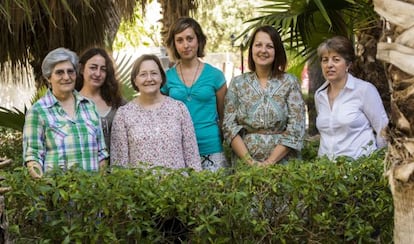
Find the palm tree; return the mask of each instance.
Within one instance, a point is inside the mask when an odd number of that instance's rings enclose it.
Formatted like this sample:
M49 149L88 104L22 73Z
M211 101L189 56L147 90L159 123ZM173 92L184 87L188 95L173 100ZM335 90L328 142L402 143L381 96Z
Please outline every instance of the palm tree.
M167 38L168 32L171 25L180 17L190 16L190 14L195 12L200 4L212 4L213 1L209 0L178 0L180 1L174 0L158 0L161 6L162 12L162 19L160 20L162 25L161 35L164 43Z
M414 22L414 1L386 0L374 0L375 9L380 15L386 19L384 26L383 36L378 46L378 52L377 57L386 62L385 69L392 86L391 101L391 115L389 127L387 133L389 140L388 152L386 159L386 171L393 196L394 210L394 242L398 244L412 243L414 239L414 234L412 230L414 223L414 180L413 176L414 168L414 145L413 141L414 131L414 97L412 93L414 85L414 71L413 67L414 59L414 35L412 26Z
M2 34L0 38L0 46L2 50L0 54L0 71L7 68L11 68L14 74L18 74L18 68L33 66L38 87L41 87L40 65L43 58L50 50L60 46L66 47L75 51L80 51L92 45L105 45L110 50L121 20L131 20L134 16L134 8L138 3L144 8L148 0L128 0L124 1L102 0L98 1L82 0L73 1L65 0L44 0L40 1L22 0L5 0L0 3L0 30ZM193 0L176 1L172 0L158 0L162 7L163 19L163 36L165 36L169 27L176 18L183 16L188 16L190 12L195 10L201 1ZM4 73L0 73L1 82L8 80L3 77ZM202 2L208 4L211 0L205 0ZM25 80L12 80L17 83Z
M373 35L376 33L381 33L380 22L379 18L373 10L372 4L370 0L357 1L347 0L265 0L269 3L261 8L262 16L251 20L252 24L245 32L256 26L265 24L274 26L279 29L285 43L290 44L290 48L294 49L308 61L310 65L309 72L310 88L309 86L309 95L307 99L310 123L308 132L311 136L317 133L315 125L316 113L315 115L313 95L316 90L324 81L315 55L317 46L324 40L335 35L342 35L352 39L359 44L360 50L359 54L360 60L357 61L353 71L355 75L363 79L373 82L377 87L385 100L386 100L388 92L388 87L384 88L383 84L387 84L382 66L375 58L376 44L377 42L375 38L379 38L379 34Z
M28 82L25 76L21 75L23 69L34 74L37 89L45 86L46 82L41 75L41 63L45 55L52 49L63 46L78 52L93 45L102 46L112 49L112 45L119 27L121 20L133 20L135 5L140 4L144 10L148 0L128 0L124 1L102 0L98 1L82 0L73 1L65 0L44 0L40 1L22 0L5 0L0 3L0 45L2 52L0 52L0 82L5 83L11 82L15 84ZM170 24L177 18L188 14L198 6L198 1L190 0L181 1L165 0L158 0L163 7L164 35ZM0 108L1 126L13 128L21 128L25 112ZM9 121L3 121L6 117ZM7 70L12 72L1 72ZM16 118L19 123L15 123Z
M0 5L0 29L2 34L0 38L0 46L2 50L0 57L0 69L5 69L9 64L11 68L16 74L18 69L15 67L29 67L30 64L33 68L38 87L42 86L40 67L42 59L50 50L60 46L66 47L75 51L80 51L92 45L105 45L110 48L117 29L122 18L128 18L132 17L134 7L137 1L133 0L121 1L105 0L97 1L81 0L77 1L59 0L29 1L31 0L3 0ZM19 82L17 79L12 82ZM3 83L6 79L1 79Z

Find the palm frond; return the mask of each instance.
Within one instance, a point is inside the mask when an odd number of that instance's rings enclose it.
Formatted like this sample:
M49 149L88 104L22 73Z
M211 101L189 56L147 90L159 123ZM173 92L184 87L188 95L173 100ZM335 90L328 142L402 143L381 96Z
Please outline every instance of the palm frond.
M25 105L24 110L24 111L19 110L18 108L14 107L11 109L6 108L0 106L0 127L3 127L12 129L20 131L23 131L23 129L25 121L25 115L28 109ZM31 99L31 105L35 102L40 98L46 94L48 87L44 86L40 88L36 92Z
M86 0L79 0L75 1L65 0L41 0L37 1L29 0L3 0L0 4L0 30L2 34L0 37L0 48L3 50L0 53L0 70L5 69L12 69L14 74L19 72L15 69L23 64L29 63L33 66L36 79L40 77L40 68L43 57L52 49L59 47L65 47L73 50L79 52L93 45L99 46L103 46L111 44L111 40L107 39L110 34L115 33L122 18L129 19L133 17L134 7L139 1L143 3L147 1L126 0L124 1L102 0L98 1ZM22 80L16 79L11 82L18 83L22 82ZM0 81L4 78L0 72ZM10 64L11 66L5 67L5 64Z
M27 111L22 111L14 107L11 109L6 108L0 106L0 127L3 127L12 129L20 131L23 131L23 128L25 119L25 112Z
M129 101L130 100L135 96L136 92L132 86L130 80L130 70L131 72L134 59L133 61L133 56L129 55L123 55L120 53L116 53L114 56L114 60L117 66L117 76L121 84L122 94L125 99Z
M341 35L350 36L357 23L366 23L372 16L373 8L369 6L369 0L356 1L352 0L266 0L264 5L259 8L261 16L247 21L246 23L252 23L237 37L239 38L258 26L263 25L271 25L278 29L284 42L289 44L289 48L295 48L300 55L308 56L314 54L314 49L325 39L333 35Z

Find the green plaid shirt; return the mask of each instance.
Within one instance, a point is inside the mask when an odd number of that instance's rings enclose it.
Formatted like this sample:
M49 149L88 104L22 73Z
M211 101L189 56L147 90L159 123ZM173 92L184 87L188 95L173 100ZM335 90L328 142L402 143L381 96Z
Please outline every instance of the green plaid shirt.
M75 165L85 170L92 171L97 171L99 168L99 162L109 157L100 124L100 119L93 103L80 95L77 91L74 91L75 101L75 119L70 118L63 109L54 95L49 89L47 94L36 102L26 114L25 123L23 133L23 158L25 163L29 161L35 161L41 164L44 172L53 168L58 167L65 170Z

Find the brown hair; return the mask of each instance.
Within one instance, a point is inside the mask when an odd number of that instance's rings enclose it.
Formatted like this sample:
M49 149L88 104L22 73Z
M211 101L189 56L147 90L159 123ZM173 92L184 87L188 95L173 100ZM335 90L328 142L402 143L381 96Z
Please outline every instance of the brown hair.
M344 58L347 64L348 65L354 61L355 59L355 51L352 42L347 38L343 36L335 36L333 37L328 39L323 42L318 46L317 53L321 60L323 52L328 51L332 51L336 52Z
M275 51L275 56L272 67L272 72L271 77L278 77L284 73L287 65L287 58L285 50L279 34L277 30L271 26L260 26L254 31L251 37L249 46L248 57L248 68L252 71L256 71L256 67L255 63L253 59L252 49L254 42L254 40L258 32L263 32L268 34L272 40Z
M133 67L131 73L131 84L134 89L139 92L139 88L137 87L135 83L135 79L139 72L141 67L141 64L145 61L151 60L155 62L157 65L160 71L162 79L161 88L166 82L166 75L162 65L159 59L156 55L150 54L145 54L137 58L133 65Z
M201 27L197 21L192 18L188 17L181 17L172 25L169 31L168 36L166 41L166 45L170 51L173 56L172 58L176 60L177 60L181 58L176 48L174 38L176 34L180 33L186 29L188 28L192 28L197 36L198 44L197 56L199 57L203 57L205 56L204 51L207 39L206 35L203 32Z
M83 74L85 66L88 60L97 55L101 56L105 59L106 73L106 77L103 84L100 88L100 94L106 103L117 108L123 104L123 99L121 95L121 91L119 82L116 76L115 71L114 62L105 49L97 47L92 47L83 52L83 53L80 57L79 63L80 67L80 73L77 77L75 88L76 90L80 91L84 84L84 79Z

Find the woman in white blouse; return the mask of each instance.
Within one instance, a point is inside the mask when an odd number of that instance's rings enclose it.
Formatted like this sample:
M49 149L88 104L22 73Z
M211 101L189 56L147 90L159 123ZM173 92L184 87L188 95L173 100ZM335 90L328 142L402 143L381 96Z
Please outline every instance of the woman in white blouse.
M355 159L369 154L378 149L386 146L386 142L381 132L388 125L388 119L380 96L376 88L370 83L357 78L352 75L348 72L355 57L354 49L352 44L347 38L340 36L336 36L325 41L319 45L317 52L320 59L323 75L327 81L315 92L315 101L317 113L316 125L320 134L320 144L318 154L320 157L326 155L329 159L334 159L339 156L347 156Z

